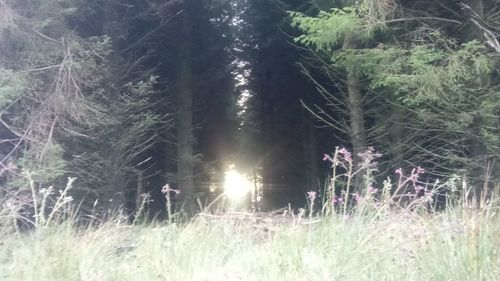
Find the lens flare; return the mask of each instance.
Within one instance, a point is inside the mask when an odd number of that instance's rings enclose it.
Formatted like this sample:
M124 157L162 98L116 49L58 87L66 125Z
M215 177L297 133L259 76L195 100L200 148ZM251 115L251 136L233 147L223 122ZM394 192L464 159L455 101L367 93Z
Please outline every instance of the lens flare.
M251 191L252 187L251 181L246 177L235 170L234 167L230 167L230 169L225 172L224 191L225 195L232 201L239 201L245 198L247 194Z

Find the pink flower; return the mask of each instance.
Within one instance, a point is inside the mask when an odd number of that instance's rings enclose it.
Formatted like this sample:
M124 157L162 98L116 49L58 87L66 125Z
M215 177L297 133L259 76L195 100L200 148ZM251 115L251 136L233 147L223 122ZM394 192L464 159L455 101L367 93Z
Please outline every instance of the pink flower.
M395 170L395 173L399 175L401 178L403 175L403 173L401 168L399 168Z
M374 193L378 192L378 189L373 187L374 186L369 185L371 186L368 186L367 192L371 194Z
M324 154L323 161L329 161L333 162L333 161L329 155L328 154Z
M417 172L418 174L422 174L425 173L425 169L424 169L419 166L417 168Z
M423 186L417 185L416 184L415 189L416 194L418 194L423 190L425 189Z
M335 196L332 199L332 203L335 205L344 203L343 202L343 198L341 197Z
M374 148L373 147L369 147L365 152L358 153L358 155L363 161L363 165L365 165L365 166L370 164L377 158L379 158L383 155L379 153L376 153Z
M410 180L415 183L418 179L419 175L424 173L425 171L424 169L419 166L416 168L412 169L411 176L410 174L409 180Z
M310 191L308 192L307 193L308 199L315 200L317 194L318 193L314 191Z
M357 191L354 195L354 198L357 203L360 203L362 201L362 197Z
M178 196L181 192L180 190L172 189L169 184L165 184L167 185L163 186L162 190L160 191L164 194L168 194L170 192L174 192L176 196L177 194Z
M352 157L350 152L345 148L341 148L339 151L340 155L341 153L343 157L346 161L352 161Z

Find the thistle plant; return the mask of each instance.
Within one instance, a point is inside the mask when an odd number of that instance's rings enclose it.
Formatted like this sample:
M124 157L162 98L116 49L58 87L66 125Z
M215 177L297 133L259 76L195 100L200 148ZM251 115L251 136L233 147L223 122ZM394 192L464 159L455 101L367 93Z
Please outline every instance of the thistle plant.
M73 212L71 204L73 201L73 197L68 194L72 188L76 178L72 177L68 177L66 185L63 190L59 188L57 196L55 186L50 186L46 188L37 188L37 187L31 177L31 173L25 172L25 176L27 177L30 186L31 202L27 202L25 203L29 208L33 215L31 218L22 216L22 219L30 224L35 228L44 228L58 222L59 219L67 219Z
M162 189L162 193L164 194L166 201L166 206L168 218L168 222L171 223L173 222L173 215L171 197L171 193L173 192L176 196L180 194L180 190L172 189L169 184L166 184Z
M307 192L307 197L309 205L309 211L310 209L309 215L309 219L312 219L314 212L315 198L316 200L317 192L315 191L311 191Z
M376 152L371 146L364 152L359 154L360 163L355 167L351 152L345 148L336 147L335 152L331 155L325 154L323 160L331 163L332 175L325 192L326 196L322 210L323 215L334 214L334 209L340 209L344 215L348 213L350 204L359 202L362 197L359 191L355 191L363 187L367 187L367 192L361 191L369 195L375 193L376 188L373 187L374 179L373 175L377 170L375 160L382 155ZM362 186L354 186L353 178L356 176L363 178ZM340 196L337 196L337 185L341 179L346 184L340 191ZM345 172L338 172L339 168Z
M148 193L144 193L140 195L141 199L141 202L139 207L137 211L136 209L135 217L133 221L133 224L136 224L142 217L144 213L145 207L148 202L150 202L151 195Z
M68 177L67 184L63 190L59 190L59 194L56 201L46 219L46 221L44 217L40 217L43 226L48 226L56 219L61 215L69 215L71 209L69 204L74 200L68 193L72 188L76 178L72 177ZM49 196L53 188L54 187L49 187L46 192L47 195L44 195L41 207L40 214L44 214L46 204Z
M352 155L346 148L336 147L333 155L325 154L323 160L331 163L331 176L325 189L325 199L323 200L322 213L325 216L339 212L346 216L352 209L356 205L358 210L369 207L373 207L377 208L384 207L399 208L406 210L424 208L429 208L439 192L449 189L449 180L442 185L438 179L431 183L420 180L426 171L420 166L413 168L408 174L401 168L395 169L395 181L388 176L379 189L375 180L375 175L377 171L377 159L381 157L381 154L376 152L371 146L364 152L357 154L360 160L358 164L354 166ZM356 177L363 179L361 186L355 186L353 179Z

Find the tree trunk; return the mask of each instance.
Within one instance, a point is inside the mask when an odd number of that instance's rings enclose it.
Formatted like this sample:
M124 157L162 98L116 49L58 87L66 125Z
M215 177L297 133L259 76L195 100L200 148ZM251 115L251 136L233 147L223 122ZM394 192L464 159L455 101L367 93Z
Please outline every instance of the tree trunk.
M178 140L177 157L177 179L178 187L181 191L181 199L183 203L183 210L187 216L193 215L194 209L194 204L193 191L194 187L193 174L193 146L194 142L193 129L193 91L192 84L193 80L192 67L192 26L190 14L190 0L185 0L180 32L180 45L178 53L177 93L176 91L178 109L177 116L177 136Z
M361 82L358 74L350 70L347 77L348 97L348 105L350 121L350 138L352 146L352 154L354 167L355 170L359 169L358 165L362 162L358 155L366 150L366 137L364 125L362 102L362 95ZM357 175L354 179L354 190L359 190L362 186L362 177L363 173L357 173Z
M474 191L473 195L478 202L478 203L487 192L488 184L485 178L487 162L487 149L483 143L480 130L484 121L480 112L478 112L473 118L473 122L471 126L469 145L470 156L474 163L469 168L471 181ZM480 42L484 41L483 32L480 27L474 24L471 19L469 23L469 28L466 29L465 36L467 41L477 40ZM484 9L483 0L469 0L467 3L472 11L470 13L472 19L476 17L482 18L484 15ZM477 77L476 80L478 85L484 85L483 81L484 77Z
M390 128L390 149L392 164L392 169L400 168L404 168L405 162L405 152L404 145L405 127L404 122L405 114L404 110L402 106L395 104L390 105L390 110L392 114L392 118ZM398 100L396 96L392 95L391 99L394 101Z
M366 136L364 122L362 100L362 85L359 72L351 65L346 65L347 73L347 84L348 96L347 98L349 114L349 125L350 139L352 146L352 157L355 171L359 169L358 164L360 164L361 160L358 154L365 151L367 146ZM354 185L354 191L358 191L362 186L363 173L359 171L353 181ZM347 49L358 49L358 44L354 38L346 38L345 47Z
M349 72L347 80L348 88L348 100L350 120L350 137L353 147L353 153L354 159L359 160L358 153L363 152L366 148L366 139L364 125L362 103L361 82L357 75Z
M307 190L316 190L320 187L319 178L319 174L318 161L320 157L318 154L317 143L317 139L316 130L314 126L314 120L310 115L308 111L304 112L305 117L305 129L306 133L305 152L305 163L307 163L306 168L306 176Z

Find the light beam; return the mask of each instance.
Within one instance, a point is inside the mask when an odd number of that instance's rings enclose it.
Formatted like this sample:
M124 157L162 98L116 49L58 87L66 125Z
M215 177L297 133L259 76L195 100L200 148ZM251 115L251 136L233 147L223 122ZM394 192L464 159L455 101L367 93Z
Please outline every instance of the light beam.
M252 182L245 176L241 174L232 167L225 173L224 190L225 195L232 201L240 201L244 199L246 195L248 195L252 188Z

